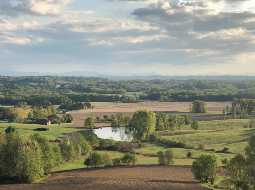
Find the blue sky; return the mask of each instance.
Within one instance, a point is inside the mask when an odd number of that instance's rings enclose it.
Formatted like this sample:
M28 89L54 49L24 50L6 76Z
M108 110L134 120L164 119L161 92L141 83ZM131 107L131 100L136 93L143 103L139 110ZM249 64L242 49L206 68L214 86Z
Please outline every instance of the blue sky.
M47 74L70 75L153 75L255 75L255 0L0 0L0 74Z

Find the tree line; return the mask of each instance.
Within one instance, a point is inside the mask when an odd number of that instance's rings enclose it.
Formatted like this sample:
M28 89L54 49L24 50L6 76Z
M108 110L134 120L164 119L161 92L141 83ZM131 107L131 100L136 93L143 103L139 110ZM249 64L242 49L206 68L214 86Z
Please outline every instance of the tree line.
M32 106L61 105L67 105L85 102L134 102L147 100L166 101L192 101L196 100L211 101L231 101L242 98L249 99L255 99L255 80L221 80L223 79L215 80L175 80L171 79L147 80L112 80L100 78L68 77L0 77L0 104L5 105L15 105L26 104Z

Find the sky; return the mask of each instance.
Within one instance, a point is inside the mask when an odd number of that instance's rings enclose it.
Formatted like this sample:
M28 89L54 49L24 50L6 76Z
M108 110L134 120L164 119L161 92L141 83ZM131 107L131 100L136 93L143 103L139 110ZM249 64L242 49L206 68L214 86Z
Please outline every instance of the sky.
M178 76L187 75L255 75L255 0L249 0L0 0L0 75L39 75L50 74L54 75L95 76L112 75L117 76L150 75Z

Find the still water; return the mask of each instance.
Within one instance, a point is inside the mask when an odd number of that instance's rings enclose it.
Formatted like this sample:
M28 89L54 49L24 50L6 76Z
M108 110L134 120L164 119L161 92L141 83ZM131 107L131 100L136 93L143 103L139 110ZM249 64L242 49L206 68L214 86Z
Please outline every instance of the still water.
M132 136L127 132L126 128L122 127L118 128L106 127L105 128L95 129L93 130L94 132L98 137L98 138L105 139L109 139L117 141L132 141Z

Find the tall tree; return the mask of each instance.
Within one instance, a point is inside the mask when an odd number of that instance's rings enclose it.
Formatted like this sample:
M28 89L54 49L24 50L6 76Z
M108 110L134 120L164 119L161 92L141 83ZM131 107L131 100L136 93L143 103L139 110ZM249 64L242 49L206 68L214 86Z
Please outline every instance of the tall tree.
M154 113L150 111L145 111L145 110L143 111L137 111L133 116L131 120L129 125L129 129L133 135L134 139L139 140L145 140L155 131L156 125L156 118L155 113Z

